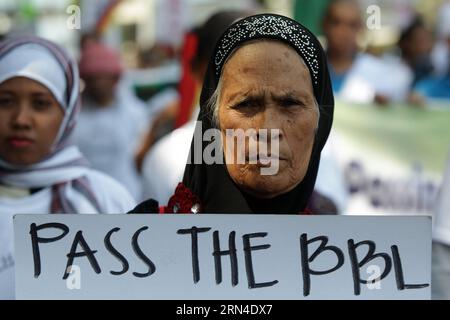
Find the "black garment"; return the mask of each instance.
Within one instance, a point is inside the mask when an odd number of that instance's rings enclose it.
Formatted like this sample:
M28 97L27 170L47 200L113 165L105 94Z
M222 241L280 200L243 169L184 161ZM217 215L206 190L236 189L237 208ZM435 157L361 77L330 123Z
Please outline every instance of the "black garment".
M152 199L151 199L141 203L132 210L133 211L127 212L130 214L144 214L159 213L159 203L156 201Z
M235 184L229 175L225 165L219 164L208 165L204 162L200 164L187 164L182 183L201 199L202 213L228 213L289 214L297 214L304 211L313 192L320 160L320 154L326 142L331 129L333 117L334 101L328 70L325 53L316 37L307 29L296 21L283 16L272 14L262 14L245 18L235 23L229 27L218 41L208 67L201 95L200 104L201 108L198 119L201 123L202 136L205 131L214 127L211 115L207 107L208 103L218 84L223 66L233 51L247 42L259 39L270 39L284 42L293 48L303 59L309 70L313 84L314 94L320 108L320 119L307 172L302 182L290 192L269 200L256 198L240 190ZM190 159L194 158L194 141L192 141ZM203 151L209 143L203 142Z

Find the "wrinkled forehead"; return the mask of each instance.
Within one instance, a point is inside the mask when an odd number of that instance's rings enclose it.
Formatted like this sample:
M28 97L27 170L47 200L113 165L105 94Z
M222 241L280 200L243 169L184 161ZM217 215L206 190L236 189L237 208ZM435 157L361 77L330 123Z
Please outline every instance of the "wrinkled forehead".
M295 64L303 69L310 74L308 67L303 58L296 50L284 42L268 38L270 39L259 39L246 42L235 48L226 59L222 68L222 74L226 68L227 69L228 63L236 57L241 58L245 58L249 60L253 59L264 60L269 63L273 61L281 61L289 63L292 65Z
M282 42L270 39L261 39L248 42L237 48L230 54L229 58L225 61L220 80L222 84L229 81L243 83L242 91L253 83L267 82L281 85L292 91L292 88L300 87L305 88L313 95L313 86L310 72L302 57L292 48L288 45Z

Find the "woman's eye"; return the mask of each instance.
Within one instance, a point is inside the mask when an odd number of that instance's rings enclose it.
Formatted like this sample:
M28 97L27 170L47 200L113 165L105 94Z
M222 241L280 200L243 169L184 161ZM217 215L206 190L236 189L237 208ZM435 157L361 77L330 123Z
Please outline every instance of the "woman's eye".
M233 106L234 109L238 109L249 108L256 107L257 105L257 103L255 101L251 100L245 100Z
M51 102L47 100L43 99L38 99L33 101L33 107L38 110L44 110L48 109L51 105Z
M291 108L289 107L303 106L303 103L297 100L293 99L284 99L286 100L282 100L280 103L282 107Z
M13 104L13 100L11 98L5 97L0 97L0 107L7 107L12 105Z

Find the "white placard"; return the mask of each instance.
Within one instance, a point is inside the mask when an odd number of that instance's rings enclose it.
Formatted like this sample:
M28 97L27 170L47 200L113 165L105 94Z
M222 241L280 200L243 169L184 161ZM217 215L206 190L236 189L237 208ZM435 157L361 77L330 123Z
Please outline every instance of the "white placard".
M429 299L431 275L431 218L426 216L400 217L248 215L16 215L14 219L16 270L16 294L19 299L257 299Z

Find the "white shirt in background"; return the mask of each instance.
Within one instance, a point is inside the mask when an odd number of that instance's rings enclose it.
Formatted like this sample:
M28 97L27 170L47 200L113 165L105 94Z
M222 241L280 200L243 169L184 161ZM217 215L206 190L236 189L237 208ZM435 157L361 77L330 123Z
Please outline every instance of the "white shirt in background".
M381 95L386 97L393 102L405 102L412 84L414 75L408 66L398 58L391 56L386 56L382 58L367 54L359 54L346 79L339 94L339 98L345 101L359 103L372 103L376 95Z
M97 108L91 105L90 101L84 101L73 136L73 142L77 145L92 167L109 175L124 185L135 199L141 199L141 179L136 169L134 159L135 151L146 129L150 123L144 104L136 104L136 98L132 99L128 95L122 94L118 94L118 98L111 106L104 108Z
M145 199L153 199L158 201L160 205L167 205L168 201L173 194L177 186L182 180L190 149L196 123L196 119L191 121L167 135L159 140L147 154L143 163L143 195Z

